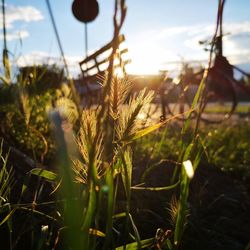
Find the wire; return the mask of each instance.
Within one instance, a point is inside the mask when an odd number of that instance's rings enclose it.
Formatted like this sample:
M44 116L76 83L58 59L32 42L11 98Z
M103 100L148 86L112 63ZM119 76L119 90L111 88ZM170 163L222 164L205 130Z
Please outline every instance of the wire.
M54 31L57 41L58 45L64 65L67 77L71 76L70 75L67 63L65 57L65 56L62 45L58 31L55 21L51 6L49 0L46 0L46 2L49 13L51 21Z
M46 0L46 2L50 17L51 21L57 41L58 45L64 65L67 77L69 81L70 87L71 87L73 100L75 101L79 115L81 112L81 110L79 104L79 97L76 91L76 90L73 79L72 78L70 74L68 66L66 61L65 56L62 45L59 35L57 27L55 21L51 6L49 0Z

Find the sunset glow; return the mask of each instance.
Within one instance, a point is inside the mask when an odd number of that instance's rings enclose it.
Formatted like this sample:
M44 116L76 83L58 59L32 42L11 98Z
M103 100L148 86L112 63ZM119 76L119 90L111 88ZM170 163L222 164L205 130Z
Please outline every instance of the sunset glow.
M133 46L133 44L129 50L129 54L131 59L131 63L127 66L127 69L128 73L133 74L143 75L158 74L160 69L162 68L162 62L164 61L164 57L160 48L155 47L154 45L149 43L144 43L146 44L142 44L139 46Z

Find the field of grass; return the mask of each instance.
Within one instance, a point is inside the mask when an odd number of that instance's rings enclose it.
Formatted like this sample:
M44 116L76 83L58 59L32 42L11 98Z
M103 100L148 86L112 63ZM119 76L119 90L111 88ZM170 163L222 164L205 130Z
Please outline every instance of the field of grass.
M249 211L250 201L249 197L250 187L249 183L250 177L250 141L249 143L250 130L247 123L230 126L230 120L229 123L215 126L206 126L200 130L200 138L204 151L201 161L190 186L190 194L188 202L189 215L185 233L184 234L183 249L245 249L249 241ZM174 165L178 162L178 158L180 153L180 147L181 128L179 123L171 125L155 134L142 139L136 146L136 154L141 156L136 161L137 171L140 177L140 180L145 182L149 185L165 184L170 182ZM164 193L161 195L171 201L170 203L157 194L148 195L148 199L155 202L155 205L149 202L148 206L152 208L157 215L162 217L152 216L152 220L160 221L167 219L167 229L171 228L171 217L168 212L169 208L173 210L172 204L173 198L178 194L174 193L168 194Z
M227 104L223 105L211 105L207 107L206 106L205 112L208 113L226 113L230 112L230 106ZM249 115L250 111L250 104L248 103L239 103L236 108L235 111L236 114L242 114Z
M76 107L70 98L70 90L65 86L56 90L57 95L52 96L49 91L39 96L39 102L33 102L31 97L25 106L21 101L20 111L6 108L2 105L2 128L8 128L10 122L15 125L8 133L2 134L1 152L1 179L0 230L5 239L2 243L5 249L65 249L65 245L74 249L110 249L137 249L201 249L220 249L225 245L229 249L244 249L249 242L250 176L250 143L248 139L250 134L248 123L240 120L238 124L229 122L218 125L201 125L197 131L196 121L181 122L173 119L143 127L138 116L148 104L152 98L153 93L144 90L130 100L128 104L124 105L129 85L120 79L114 79L106 88L110 93L111 99L95 110L84 110L80 119ZM51 104L53 98L58 108L51 112L48 120L45 110L40 107L44 104L52 109ZM48 132L49 123L53 124L54 137ZM193 104L198 104L199 92Z
M125 164L133 166L127 173L115 168L116 172L113 185L107 173L98 174L96 190L91 190L87 183L88 174L81 173L78 164L73 168L74 172L68 172L70 178L76 178L77 186L69 179L67 184L63 184L59 177L61 171L69 171L67 164L71 165L65 157L66 148L61 148L60 164L64 169L49 169L35 168L28 171L23 157L17 166L18 155L11 151L7 153L6 145L2 142L1 151L1 184L1 218L0 225L1 235L6 235L2 243L6 249L44 249L52 249L52 245L58 249L64 249L65 239L70 245L70 238L79 241L74 249L79 249L82 239L81 235L77 236L78 230L72 230L78 223L73 217L67 222L65 206L70 206L69 216L73 215L81 221L87 215L76 217L76 212L81 210L87 212L84 207L88 204L84 199L92 193L100 197L95 200L95 208L92 212L98 220L98 225L94 220L90 223L87 241L90 249L102 249L105 244L104 238L107 237L107 215L105 211L109 203L109 189L113 186L116 194L112 210L112 229L109 241L114 243L113 248L109 245L105 249L112 249L124 244L124 239L127 229L129 234L126 243L136 241L126 249L151 248L171 249L172 242L177 221L180 198L181 188L173 179L173 174L178 168L178 176L182 167L180 158L183 142L192 140L193 134L192 123L183 138L181 122L174 121L152 133L139 138L130 145L134 156ZM200 163L190 182L181 242L178 247L182 249L227 249L245 249L250 240L249 235L250 201L249 197L250 189L250 144L249 140L250 130L247 123L241 123L234 125L227 124L203 126L199 131L199 143L201 147ZM69 194L65 191L57 193L65 187L71 190ZM76 205L70 196L74 193L77 200ZM127 222L125 213L129 209ZM125 186L130 185L130 192ZM66 228L71 228L73 235ZM128 157L127 152L123 157ZM83 193L79 196L80 189ZM65 222L70 224L65 227Z
M249 140L250 130L248 122L240 121L235 124L231 124L230 120L221 124L213 125L208 125L206 124L200 128L199 136L204 148L204 154L202 158L202 162L205 166L209 164L219 169L228 173L234 172L241 176L243 180L249 178L250 152L250 142ZM178 160L180 140L181 140L181 123L173 122L174 124L170 124L167 128L157 132L156 134L147 136L146 138L142 138L140 142L136 146L137 150L141 151L139 154L144 156L153 161L164 159L164 158L176 161Z

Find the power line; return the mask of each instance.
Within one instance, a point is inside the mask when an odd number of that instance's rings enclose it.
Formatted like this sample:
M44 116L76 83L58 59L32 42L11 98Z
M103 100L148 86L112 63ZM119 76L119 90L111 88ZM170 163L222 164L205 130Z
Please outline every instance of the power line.
M58 45L65 68L67 76L69 77L70 75L67 63L65 57L65 56L62 45L58 31L55 20L52 10L49 0L46 0L47 6L49 13L51 21L54 31L57 41Z

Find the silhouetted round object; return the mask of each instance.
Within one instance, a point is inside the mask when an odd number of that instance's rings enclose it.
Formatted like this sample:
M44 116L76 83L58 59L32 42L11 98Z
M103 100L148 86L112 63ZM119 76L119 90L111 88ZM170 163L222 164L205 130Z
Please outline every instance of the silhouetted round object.
M99 12L99 6L97 1L95 0L74 0L73 4L72 5L72 12L76 19L82 22L87 23L93 21L97 16Z

